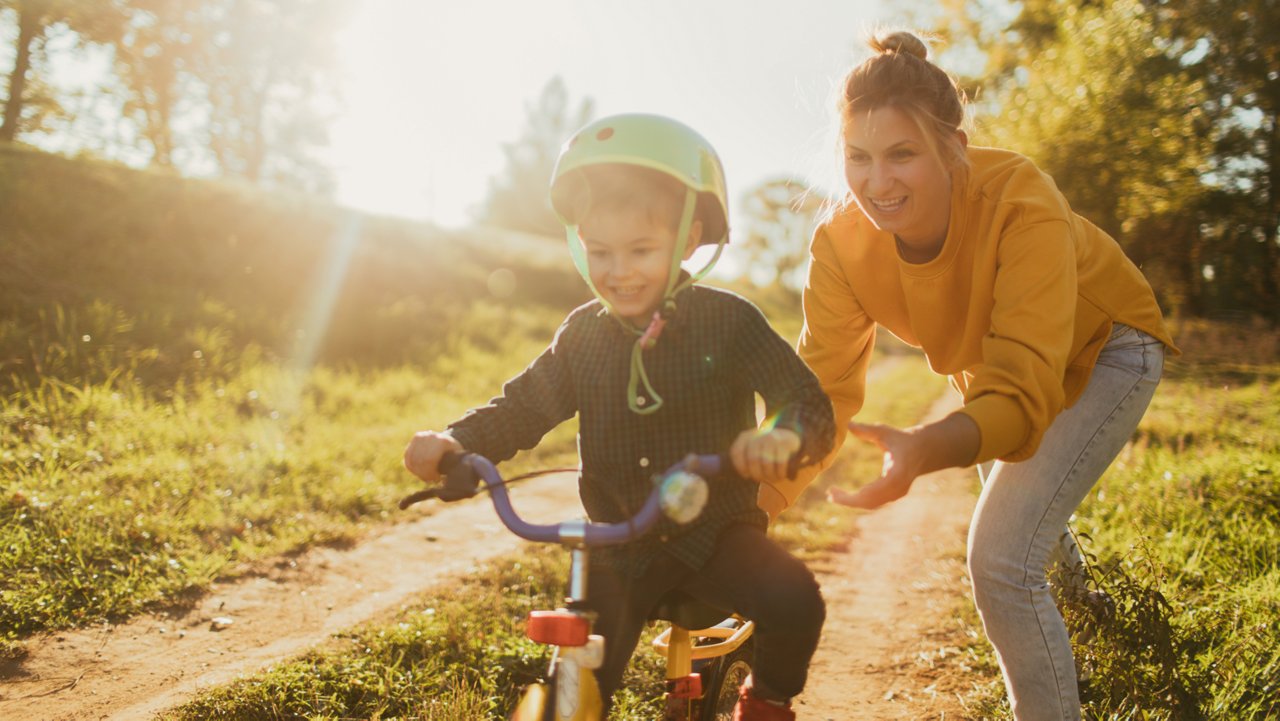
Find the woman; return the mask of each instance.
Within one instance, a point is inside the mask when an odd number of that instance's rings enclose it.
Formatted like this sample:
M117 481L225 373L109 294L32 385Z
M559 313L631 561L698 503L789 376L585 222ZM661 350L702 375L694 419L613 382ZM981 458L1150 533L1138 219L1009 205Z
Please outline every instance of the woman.
M881 447L886 457L881 477L854 493L833 488L831 501L871 510L903 496L922 473L984 463L984 486L970 526L968 556L975 598L988 636L996 650L1017 719L1078 719L1081 711L1069 638L1047 586L1045 567L1071 514L1130 437L1160 380L1165 350L1174 348L1150 286L1112 238L1073 212L1052 181L1023 156L999 149L971 147L962 128L963 98L950 77L926 59L927 49L915 35L899 32L869 42L875 54L848 74L839 103L848 197L816 231L804 301L805 325L799 348L832 399L838 424L849 420L861 408L877 322L907 343L923 348L934 371L948 375L965 400L961 409L939 421L906 430L849 422L853 436Z

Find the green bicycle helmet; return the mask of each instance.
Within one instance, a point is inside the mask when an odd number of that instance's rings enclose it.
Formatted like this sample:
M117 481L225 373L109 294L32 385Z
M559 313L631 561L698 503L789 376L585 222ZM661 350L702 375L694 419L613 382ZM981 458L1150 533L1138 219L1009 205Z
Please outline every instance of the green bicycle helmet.
M628 386L628 402L632 411L642 414L656 412L663 402L648 380L643 363L643 351L655 344L667 319L675 313L677 294L703 277L715 265L728 238L728 209L726 183L721 161L709 142L689 126L664 116L637 113L614 115L596 120L579 130L562 146L553 174L550 192L552 207L566 228L566 239L576 267L598 300L625 327L639 336L633 349L631 375ZM664 297L647 328L641 330L620 319L590 279L586 256L579 238L577 210L584 195L590 193L593 171L605 166L630 165L656 170L677 180L686 191ZM681 259L685 256L694 219L702 222L701 245L716 244L715 254L702 269L681 281ZM639 383L643 383L649 400L637 394Z
M578 131L562 146L552 178L551 201L554 209L564 225L575 226L581 219L573 217L574 200L587 190L590 180L589 167L608 164L638 165L665 173L696 193L695 217L703 222L702 244L717 244L728 239L728 208L725 178L721 161L708 141L687 125L663 116L637 113L610 116L593 122Z

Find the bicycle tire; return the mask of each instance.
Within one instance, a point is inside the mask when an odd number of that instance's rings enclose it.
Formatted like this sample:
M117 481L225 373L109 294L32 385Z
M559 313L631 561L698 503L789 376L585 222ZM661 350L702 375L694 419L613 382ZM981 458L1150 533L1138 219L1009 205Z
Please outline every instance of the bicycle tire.
M739 693L739 687L745 682L751 671L751 664L754 652L754 639L748 639L745 643L727 655L712 660L703 670L707 682L704 686L704 693L699 705L697 721L731 721Z

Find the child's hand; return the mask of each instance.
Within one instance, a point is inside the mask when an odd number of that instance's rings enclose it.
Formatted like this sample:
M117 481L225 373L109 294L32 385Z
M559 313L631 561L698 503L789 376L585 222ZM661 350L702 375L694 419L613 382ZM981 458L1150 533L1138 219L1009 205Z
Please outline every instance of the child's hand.
M425 482L432 483L439 481L440 477L438 465L442 457L448 452L465 453L465 448L449 434L432 431L419 431L414 436L404 451L404 465L408 471Z
M755 429L741 433L730 448L730 457L737 472L745 478L764 483L775 483L788 479L788 469L791 459L801 448L801 440L798 434L792 430L776 428L771 430Z

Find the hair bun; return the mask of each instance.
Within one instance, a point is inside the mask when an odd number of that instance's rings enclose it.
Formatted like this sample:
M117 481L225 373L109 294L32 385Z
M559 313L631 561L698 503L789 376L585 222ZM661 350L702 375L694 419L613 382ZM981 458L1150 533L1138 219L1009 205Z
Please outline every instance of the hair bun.
M906 31L895 31L882 36L874 36L869 40L869 45L877 54L902 53L909 54L921 59L926 59L928 52L927 47L922 40L910 32Z

